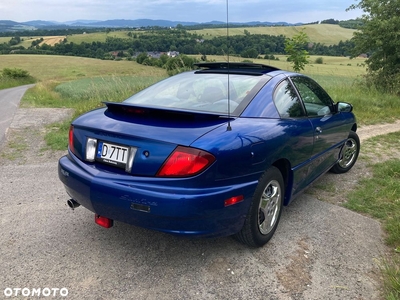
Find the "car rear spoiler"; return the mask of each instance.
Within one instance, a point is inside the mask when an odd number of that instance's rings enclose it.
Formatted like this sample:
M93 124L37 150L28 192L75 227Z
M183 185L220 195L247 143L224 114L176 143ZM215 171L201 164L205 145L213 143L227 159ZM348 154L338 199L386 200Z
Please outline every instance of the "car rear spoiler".
M227 122L229 118L228 114L224 114L216 112L197 111L163 107L149 106L144 106L122 102L103 102L107 107L107 111L113 114L118 115L142 117L150 117L163 119L184 120L195 120L208 119L206 120L215 119L222 119Z

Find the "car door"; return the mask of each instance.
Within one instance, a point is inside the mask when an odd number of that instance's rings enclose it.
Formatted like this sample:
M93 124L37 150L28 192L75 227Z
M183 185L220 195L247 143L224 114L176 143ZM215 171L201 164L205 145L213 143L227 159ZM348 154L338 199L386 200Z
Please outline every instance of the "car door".
M273 98L276 107L283 123L287 129L286 131L288 139L288 143L286 148L285 155L290 161L293 174L293 181L292 194L295 194L308 185L309 166L314 148L314 131L313 126L306 114L305 110L296 90L288 79L285 79L278 84L274 92Z
M338 159L341 146L348 135L346 131L344 117L339 113L335 113L332 98L313 80L304 76L292 76L291 79L299 94L304 106L307 116L311 123L313 128L313 141L314 145L311 158L311 162L309 168L308 182L312 181L332 167L332 166Z

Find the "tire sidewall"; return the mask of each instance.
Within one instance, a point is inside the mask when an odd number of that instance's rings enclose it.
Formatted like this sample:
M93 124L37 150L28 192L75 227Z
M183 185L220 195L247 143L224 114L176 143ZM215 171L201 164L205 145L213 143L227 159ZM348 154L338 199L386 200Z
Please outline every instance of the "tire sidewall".
M275 167L270 167L263 175L261 178L253 196L252 204L249 213L251 230L254 242L255 245L260 246L264 245L271 239L274 234L279 223L280 218L282 211L285 190L284 181L281 172ZM260 232L259 225L259 216L258 218L259 211L259 207L262 195L265 189L269 183L274 180L280 184L280 197L279 210L277 218L275 223L272 229L269 233L264 235Z
M355 154L355 158L353 159L352 163L345 168L341 167L338 162L332 167L331 171L338 174L345 173L349 171L354 165L356 162L357 161L360 150L360 141L358 136L356 132L351 131L345 143L346 144L349 139L353 139L356 143L357 145L357 150Z

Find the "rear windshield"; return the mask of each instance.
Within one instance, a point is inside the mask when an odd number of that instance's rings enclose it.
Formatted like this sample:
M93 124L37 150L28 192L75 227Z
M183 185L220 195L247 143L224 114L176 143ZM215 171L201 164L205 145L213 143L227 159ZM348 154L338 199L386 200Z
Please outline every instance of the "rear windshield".
M169 78L159 82L125 100L124 102L144 106L148 106L172 109L179 109L224 114L228 114L228 106L232 115L236 115L243 110L251 99L266 82L266 76L260 76L237 74L229 74L229 85L228 83L228 74L217 74L211 73L204 74L191 72L187 72Z

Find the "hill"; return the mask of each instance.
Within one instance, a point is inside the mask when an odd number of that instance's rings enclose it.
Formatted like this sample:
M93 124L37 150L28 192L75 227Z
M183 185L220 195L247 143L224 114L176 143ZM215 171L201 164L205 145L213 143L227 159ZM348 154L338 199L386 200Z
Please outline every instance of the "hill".
M328 24L314 24L310 25L290 26L269 26L249 27L229 28L229 35L244 35L246 31L252 34L262 34L278 36L283 35L290 38L297 34L301 30L303 29L313 43L319 43L327 45L332 45L337 44L341 41L351 40L355 31L356 30L344 28L338 25ZM217 36L226 36L227 31L226 28L209 28L211 29L194 30L197 34L203 35L206 40Z
M106 20L102 21L98 20L79 20L62 22L38 20L34 20L25 22L16 22L9 20L0 20L0 32L14 32L24 30L47 29L64 28L62 29L75 28L129 28L152 27L175 27L178 25L186 26L205 25L222 25L226 22L214 21L202 23L196 22L188 22L164 20L140 19L129 20L123 19L115 19L113 20ZM285 22L269 22L251 21L253 22L239 23L232 24L236 26L271 26L275 25L282 26L301 25L299 24L292 24Z

